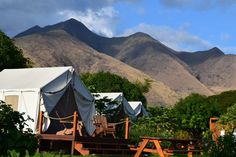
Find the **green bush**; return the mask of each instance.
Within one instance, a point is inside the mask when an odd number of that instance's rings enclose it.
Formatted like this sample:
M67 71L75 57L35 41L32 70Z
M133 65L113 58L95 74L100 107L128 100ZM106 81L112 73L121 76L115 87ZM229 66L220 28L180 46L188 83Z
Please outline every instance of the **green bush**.
M212 141L211 134L207 133L209 134L205 137L203 151L205 156L210 157L235 157L236 155L236 137L232 134L227 134L218 138L217 141Z
M161 107L150 107L152 108L148 108L150 115L149 117L142 117L138 118L137 122L131 126L130 133L130 139L137 142L138 141L140 136L162 137L166 138L175 136L174 135L174 131L177 129L176 122L177 119L176 119L172 109L165 108Z
M227 108L231 106L236 103L236 92L235 90L233 91L226 91L221 93L217 95L209 96L207 99L213 103L215 103L217 111L219 114L223 114L227 112Z
M0 102L0 156L11 156L12 151L13 152L17 152L15 153L19 155L17 156L24 157L28 151L29 155L33 155L34 154L37 147L37 142L31 130L28 128L26 122L31 119L29 118L26 119L23 117L24 113L20 113L16 111L12 111L14 110L8 105L3 102Z
M191 94L191 95L185 98L186 99L181 99L174 107L174 113L176 114L176 118L178 118L178 126L179 126L181 130L185 130L189 132L196 138L200 138L203 132L209 129L209 118L217 115L216 109L215 105L208 102L207 97L197 94Z

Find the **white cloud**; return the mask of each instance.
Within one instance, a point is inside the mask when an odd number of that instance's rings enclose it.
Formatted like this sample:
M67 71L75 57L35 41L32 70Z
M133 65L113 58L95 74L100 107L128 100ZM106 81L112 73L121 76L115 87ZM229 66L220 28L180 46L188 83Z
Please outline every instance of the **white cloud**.
M140 0L0 0L0 14L1 16L0 29L9 35L13 36L35 25L45 26L46 25L54 24L63 20L65 20L65 16L72 15L76 16L83 20L87 22L87 24L95 30L96 24L97 22L100 32L109 36L113 35L113 26L112 22L115 22L117 17L115 16L116 12L111 6L115 3L121 3L119 2L130 3L135 3ZM58 17L58 12L64 12L64 16L59 16ZM110 29L107 28L110 23L111 25ZM89 18L92 18L90 19L95 21L89 21ZM106 17L108 21L106 23ZM116 18L113 21L112 18Z
M116 11L111 7L105 7L95 11L88 9L84 12L78 11L66 10L58 12L59 15L64 17L65 19L72 18L76 19L84 24L92 31L104 36L111 37L114 35L114 32L116 20L115 20L117 16L118 12Z
M176 50L181 51L195 51L208 49L212 47L212 45L207 41L195 35L193 35L183 30L183 27L177 28L177 29L166 26L161 26L149 25L142 23L137 26L133 28L129 29L124 32L124 35L128 35L132 34L136 32L142 32L146 33L150 35L164 44Z

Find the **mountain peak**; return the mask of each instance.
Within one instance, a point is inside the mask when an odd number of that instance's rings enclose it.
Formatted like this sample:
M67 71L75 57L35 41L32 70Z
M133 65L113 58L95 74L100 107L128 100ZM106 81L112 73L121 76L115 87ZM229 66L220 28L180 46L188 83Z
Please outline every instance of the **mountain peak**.
M210 50L207 50L211 53L213 53L219 55L224 55L224 52L222 51L217 47L215 47L211 48Z
M71 18L63 22L62 22L58 24L64 23L62 24L74 25L78 25L86 27L84 24L77 20L73 18Z
M66 21L69 21L80 22L76 20L77 19L71 18Z
M151 36L145 33L141 32L137 32L133 34L128 37L139 37L152 38L153 39Z
M23 32L16 35L15 37L20 37L32 34L36 33L41 32L42 28L40 26L36 25L32 27Z

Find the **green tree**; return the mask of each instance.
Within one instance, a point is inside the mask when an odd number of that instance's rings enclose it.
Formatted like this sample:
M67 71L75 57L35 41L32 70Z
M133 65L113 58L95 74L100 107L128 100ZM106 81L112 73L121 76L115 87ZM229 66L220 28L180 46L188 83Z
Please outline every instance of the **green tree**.
M0 71L1 71L6 68L23 68L31 66L31 64L30 60L24 57L22 51L14 45L13 41L1 31L0 32Z
M14 151L19 154L20 157L24 157L28 151L29 155L33 155L35 152L37 146L37 142L31 130L28 128L26 123L29 119L30 118L26 119L23 117L24 113L20 113L16 111L12 111L14 110L8 105L1 101L0 104L0 156L10 156L9 152Z
M186 99L181 99L175 106L174 108L176 116L178 119L178 124L182 130L186 130L190 132L193 136L201 136L202 132L205 131L209 128L209 118L213 116L216 116L217 113L215 105L210 103L207 101L207 97L197 94L191 94L191 95L185 98Z
M172 108L168 108L160 107L156 106L158 107L152 107L148 108L148 112L150 113L150 116L146 117L139 117L138 121L133 125L131 126L130 133L130 138L135 141L138 141L140 136L151 136L156 137L154 136L163 137L174 137L174 132L177 128L177 118L176 118Z
M234 130L236 127L236 104L234 104L234 105L228 108L226 113L220 116L220 118L218 122L219 123L223 125L227 125L228 126L227 129L228 127L231 131L235 131Z
M100 72L96 73L92 73L94 74L88 73L82 74L81 77L86 86L88 87L91 92L123 92L123 93L125 97L128 101L142 101L142 103L146 106L147 101L144 95L145 92L147 92L151 85L149 84L151 83L148 79L143 85L139 82L133 83L129 82L126 78L123 78L117 75L107 72Z
M234 135L230 133L228 134L227 134L218 138L217 141L212 141L212 137L211 134L206 135L205 139L204 137L203 152L204 156L211 157L235 157L236 155L236 139Z
M235 104L236 102L236 92L235 90L233 91L226 91L221 93L217 95L210 96L206 99L208 99L208 101L214 102L216 106L217 111L219 114L223 114L227 112L227 108Z

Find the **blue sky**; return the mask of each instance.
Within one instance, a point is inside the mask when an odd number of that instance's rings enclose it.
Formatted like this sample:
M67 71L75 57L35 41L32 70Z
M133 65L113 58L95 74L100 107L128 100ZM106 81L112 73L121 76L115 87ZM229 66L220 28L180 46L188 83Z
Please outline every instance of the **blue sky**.
M126 36L138 32L145 32L173 49L181 51L192 51L205 50L214 47L218 47L226 53L236 54L236 0L42 0L38 1L28 0L0 0L0 29L10 36L13 36L35 25L44 26L66 20L70 18L74 18L84 23L91 30L101 35L109 37L118 36Z

